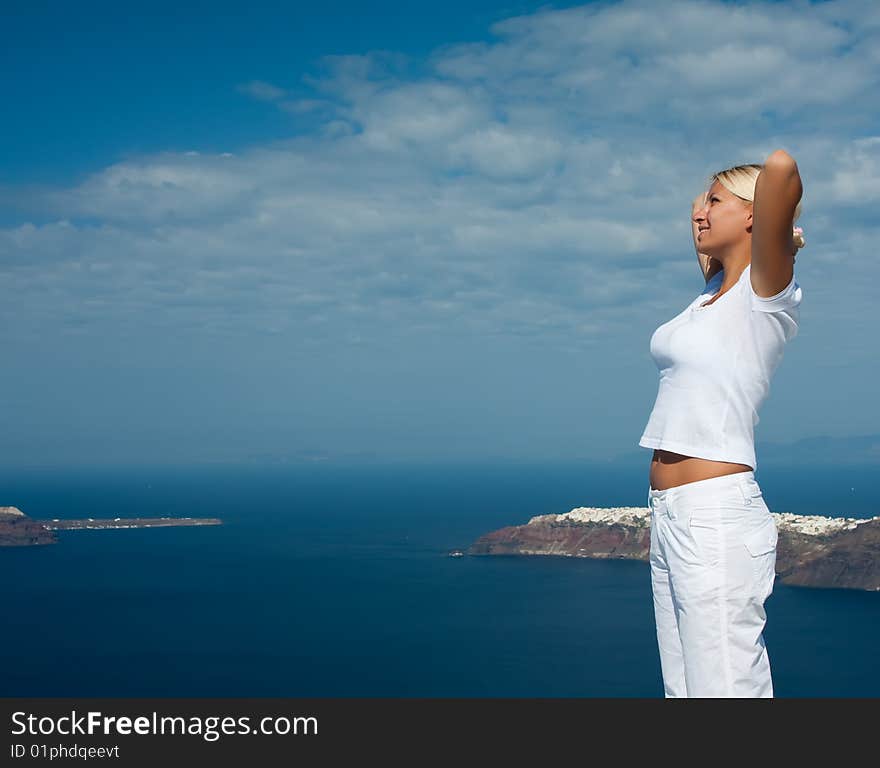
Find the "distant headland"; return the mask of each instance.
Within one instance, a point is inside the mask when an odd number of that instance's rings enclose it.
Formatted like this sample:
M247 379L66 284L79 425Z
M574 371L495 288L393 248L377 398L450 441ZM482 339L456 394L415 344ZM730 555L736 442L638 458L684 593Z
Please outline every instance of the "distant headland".
M12 506L0 507L0 546L32 546L56 543L58 538L54 531L64 530L138 528L177 526L219 525L223 522L217 518L170 518L166 517L150 518L104 518L34 520L23 513L19 508Z
M798 515L790 513L773 513L778 531L776 570L779 581L784 584L807 587L841 588L880 591L880 516L865 519ZM473 555L553 555L575 557L649 561L651 510L647 507L578 507L566 513L534 516L524 525L505 527L483 535L462 553ZM451 556L460 556L463 550L452 550Z

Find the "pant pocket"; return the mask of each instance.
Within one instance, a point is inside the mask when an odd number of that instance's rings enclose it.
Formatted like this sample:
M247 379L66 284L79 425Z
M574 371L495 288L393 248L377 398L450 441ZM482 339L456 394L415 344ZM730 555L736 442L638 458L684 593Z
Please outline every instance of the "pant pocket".
M764 522L745 536L744 543L752 557L759 557L771 552L775 552L778 540L778 532L775 521L772 517L768 517Z
M772 591L775 578L776 550L778 539L778 531L774 518L768 514L767 520L746 535L743 541L745 547L749 554L752 566L754 590L758 598L763 601Z
M718 565L721 559L722 537L720 528L722 524L721 520L710 517L691 516L688 521L687 526L694 550L700 563L709 567L714 567Z

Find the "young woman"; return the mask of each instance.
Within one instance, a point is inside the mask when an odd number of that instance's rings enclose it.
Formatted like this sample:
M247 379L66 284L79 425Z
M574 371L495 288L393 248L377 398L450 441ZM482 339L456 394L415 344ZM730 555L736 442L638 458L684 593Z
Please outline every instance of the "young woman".
M775 575L777 529L755 477L754 427L787 342L797 334L802 293L794 274L794 255L804 244L800 228L795 228L803 189L798 167L791 156L779 149L762 164L741 165L714 174L707 192L694 201L692 216L695 246L707 287L682 313L655 330L649 348L660 371L659 391L639 445L654 449L649 476L648 503L651 509L650 563L658 643L665 697L773 697L769 658L762 634L767 619L763 604L772 591Z

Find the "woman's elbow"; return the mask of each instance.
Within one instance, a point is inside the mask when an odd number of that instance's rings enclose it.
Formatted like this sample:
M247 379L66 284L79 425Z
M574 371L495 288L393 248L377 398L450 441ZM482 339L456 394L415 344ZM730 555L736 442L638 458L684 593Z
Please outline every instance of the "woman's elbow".
M778 149L772 153L765 161L764 168L773 167L781 170L785 170L798 174L798 168L795 159L789 154L782 149Z

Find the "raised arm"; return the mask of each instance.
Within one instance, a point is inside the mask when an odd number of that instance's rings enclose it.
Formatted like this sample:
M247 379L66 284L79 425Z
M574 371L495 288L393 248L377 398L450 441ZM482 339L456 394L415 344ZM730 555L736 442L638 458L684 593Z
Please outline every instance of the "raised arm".
M797 165L793 158L782 150L777 150L767 158L756 182L752 213L751 283L756 295L763 297L774 296L784 290L792 280L793 274L794 256L792 244L792 229L795 210L802 196L803 188Z
M698 238L699 222L694 219L694 215L698 209L702 208L705 201L705 191L696 197L692 203L692 211L691 220L693 241L701 271L707 283L718 272L722 269L722 265L710 256L699 251Z

